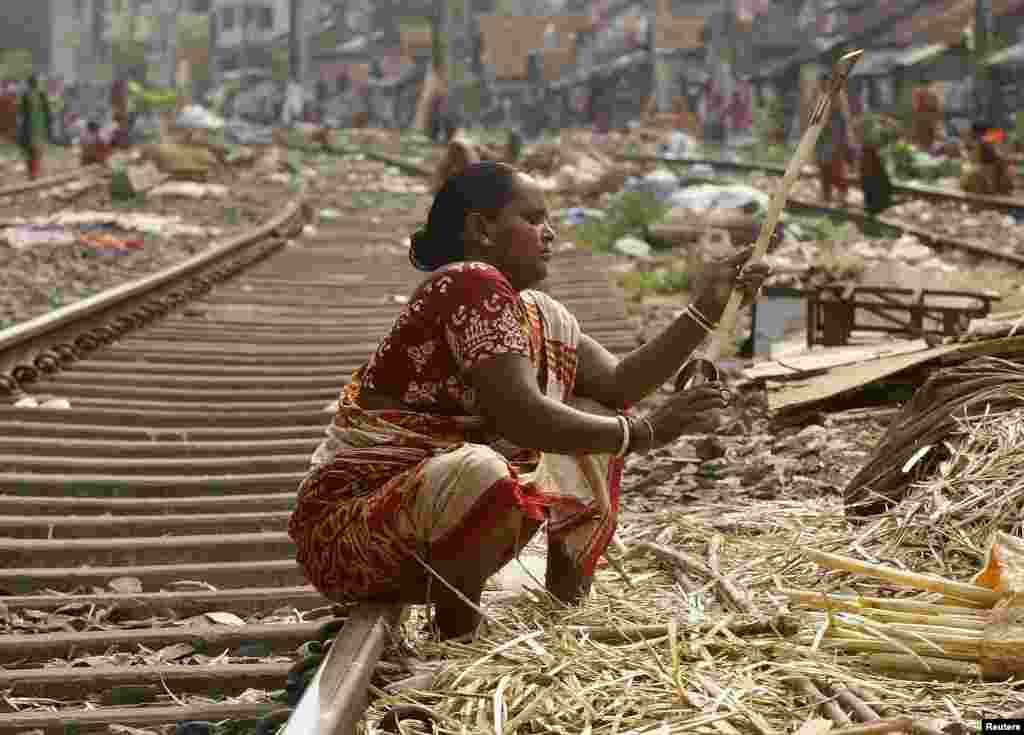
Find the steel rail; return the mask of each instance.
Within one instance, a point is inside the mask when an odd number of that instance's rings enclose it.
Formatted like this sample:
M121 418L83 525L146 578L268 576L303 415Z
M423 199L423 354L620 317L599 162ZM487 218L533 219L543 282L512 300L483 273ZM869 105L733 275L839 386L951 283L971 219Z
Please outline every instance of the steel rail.
M92 176L104 177L109 176L110 170L98 165L90 165L66 172L26 182L0 187L0 197L14 196L18 194L45 189L66 184L76 180L84 180Z
M268 221L214 244L203 252L181 263L0 331L0 392L16 393L23 385L35 381L42 373L51 374L68 365L99 346L108 344L127 332L179 307L192 298L208 293L213 286L281 247L286 237L297 235L301 229L302 199L302 194Z

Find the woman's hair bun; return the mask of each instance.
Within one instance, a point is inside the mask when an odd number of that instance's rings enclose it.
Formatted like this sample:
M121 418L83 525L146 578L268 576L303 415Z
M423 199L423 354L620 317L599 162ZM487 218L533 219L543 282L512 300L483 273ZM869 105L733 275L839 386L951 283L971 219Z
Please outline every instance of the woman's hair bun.
M431 251L430 234L424 226L412 234L410 238L409 258L412 265L418 270L430 272L436 268L430 262L429 255Z

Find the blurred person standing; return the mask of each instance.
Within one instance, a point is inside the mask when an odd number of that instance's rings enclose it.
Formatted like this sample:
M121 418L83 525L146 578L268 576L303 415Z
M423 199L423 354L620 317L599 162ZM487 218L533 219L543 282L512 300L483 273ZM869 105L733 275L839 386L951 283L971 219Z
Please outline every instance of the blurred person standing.
M41 174L41 164L44 145L52 139L51 114L48 98L44 91L39 88L37 75L33 74L28 79L26 89L20 100L20 124L18 143L26 156L28 174L31 179L37 179Z

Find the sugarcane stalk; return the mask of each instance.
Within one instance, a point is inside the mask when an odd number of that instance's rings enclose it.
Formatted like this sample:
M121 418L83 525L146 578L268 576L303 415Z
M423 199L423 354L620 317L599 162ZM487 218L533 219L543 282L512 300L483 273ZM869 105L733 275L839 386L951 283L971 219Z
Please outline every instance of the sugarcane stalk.
M851 718L841 709L837 703L823 694L812 680L804 676L795 676L784 679L785 683L793 688L834 723L841 726L851 724Z
M836 691L836 699L848 708L863 722L874 722L881 719L878 713L870 706L848 688L843 688Z
M951 580L936 576L903 571L894 567L866 562L853 558L807 548L805 555L822 567L886 580L893 583L930 591L989 605L993 605L1001 599L1001 595L993 590L975 585Z
M809 607L824 609L844 609L855 608L864 614L875 614L879 612L898 613L921 616L937 620L945 618L971 620L983 623L987 622L986 612L972 607L949 606L917 600L866 596L833 595L815 591L790 589L786 588L779 591L792 600Z
M910 731L914 724L912 719L908 717L900 717L894 719L882 720L831 730L829 735L884 735L890 733L894 733Z
M833 67L829 87L821 95L810 118L808 125L777 189L770 200L767 216L761 227L751 258L756 259L764 257L789 195L799 175L801 169L810 158L822 131L828 123L832 106L840 91L845 85L851 70L862 54L863 50L856 50L842 56ZM718 327L705 352L705 359L714 362L719 359L724 344L734 330L743 296L741 292L734 290L720 319ZM699 384L703 379L697 375L692 384Z

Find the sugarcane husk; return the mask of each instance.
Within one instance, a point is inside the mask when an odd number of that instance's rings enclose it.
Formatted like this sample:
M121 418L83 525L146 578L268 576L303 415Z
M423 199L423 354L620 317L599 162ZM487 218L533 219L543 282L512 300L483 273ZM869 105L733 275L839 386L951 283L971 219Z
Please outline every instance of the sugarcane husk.
M784 209L789 194L800 173L801 168L810 158L822 131L828 122L832 104L845 84L851 70L862 54L863 50L856 50L842 56L833 67L829 87L820 97L811 115L808 125L777 189L771 198L767 215L763 223L751 257L756 260L767 254L770 241ZM742 293L734 290L720 319L718 327L705 352L705 358L713 362L719 359L723 346L733 333L742 301ZM699 383L701 379L697 377L695 382Z
M567 630L585 634L592 640L604 643L611 643L664 637L671 634L671 625L629 625L604 627L586 626L568 626ZM725 625L724 629L732 635L740 638L766 635L789 636L795 635L799 630L799 622L794 616L781 614L767 619L744 623L737 622ZM702 625L696 628L697 632L706 633L711 631L714 626ZM679 627L680 632L689 632L686 627Z
M976 619L980 621L987 621L986 611L964 606L950 606L915 600L866 596L846 597L805 590L781 589L781 593L805 606L823 609L851 607L861 612L869 611L873 614L880 612L902 613L912 615L919 615L938 618L942 617Z
M984 630L979 659L979 664L985 677L998 680L1006 679L1012 676L1024 674L1024 611L1020 608L1003 608L994 612L993 619Z
M944 594L950 596L992 606L1001 599L1001 595L993 590L936 576L904 571L888 566L866 562L852 558L808 548L804 554L823 567L881 579L897 584Z
M888 733L893 733L910 731L913 726L913 720L908 717L899 717L894 719L880 720L873 722L845 727L829 731L829 735L884 735Z
M925 666L920 659L905 654L877 653L866 657L866 662L871 668L883 671L897 673L927 674L931 677L942 678L979 680L983 678L981 667L973 662L952 660L945 658L927 656L923 657Z
M731 707L746 717L756 731L761 735L774 735L777 731L759 714L755 711L738 703L734 703ZM717 699L723 697L723 691L720 685L708 674L704 674L696 673L702 684L711 696Z
M875 702L871 694L867 691L855 685L850 685L848 688L856 695L879 711L883 717L892 718L899 716L899 714L895 708L883 702ZM911 726L909 731L914 735L943 735L945 734L929 726L919 722L914 722Z
M739 611L749 614L756 613L756 609L747 595L742 592L731 580L716 572L702 561L684 552L649 542L640 542L632 545L632 550L641 551L648 551L660 559L676 566L685 572L694 572L716 582L727 600Z

